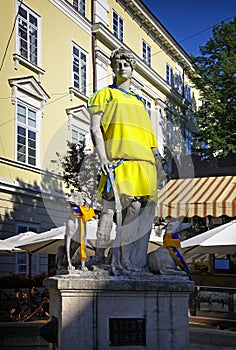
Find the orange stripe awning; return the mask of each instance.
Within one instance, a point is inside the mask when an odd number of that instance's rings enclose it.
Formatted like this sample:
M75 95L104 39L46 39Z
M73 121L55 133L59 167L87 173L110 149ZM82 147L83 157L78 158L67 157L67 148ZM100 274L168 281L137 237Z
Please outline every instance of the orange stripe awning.
M192 178L171 180L159 191L157 206L156 215L163 218L168 217L191 217L195 216L204 217L210 215L214 217L218 217L224 215L231 217L236 217L236 176L221 176L219 177L212 177Z

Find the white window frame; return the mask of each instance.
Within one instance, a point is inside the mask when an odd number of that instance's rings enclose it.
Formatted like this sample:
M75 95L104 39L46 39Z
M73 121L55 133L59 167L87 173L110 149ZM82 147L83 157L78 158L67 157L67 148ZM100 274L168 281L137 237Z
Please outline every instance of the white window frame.
M190 104L192 100L191 97L191 89L189 85L185 84L184 89L184 96L186 100L187 100Z
M190 155L192 154L193 140L193 136L192 132L188 129L186 129L185 132L185 153L186 155Z
M78 92L82 94L87 96L88 95L89 77L89 54L78 45L74 42L72 40L71 49L71 75L72 73L71 80L71 84L73 88L74 89ZM83 62L81 60L81 55L84 55L86 59L85 65L86 73L85 85L81 88L82 84L81 79L82 67ZM74 68L75 67L74 63L76 59L77 59L79 66L79 73L77 73L78 77L78 83L75 77L76 72ZM79 58L74 52L74 49L78 50L79 54ZM76 86L77 83L80 86Z
M85 17L86 11L86 1L84 0L72 0L72 4L75 9L81 14Z
M86 132L80 128L72 124L71 129L71 142L77 144L79 144L85 141L86 137ZM75 137L72 135L74 134L76 133L78 135Z
M90 116L85 106L81 106L79 107L71 108L66 111L68 116L68 127L70 134L70 142L73 142L73 137L72 135L73 131L77 131L79 137L79 135L83 135L84 136L85 144L85 151L87 151L91 150L90 129ZM78 141L79 143L79 138Z
M176 65L176 70L175 79L175 83L176 89L181 96L183 96L183 71L182 67L177 64Z
M16 274L29 274L29 257L28 253L24 252L20 252L15 254L15 268ZM39 226L37 225L25 223L17 223L16 226L16 235L22 232L32 231L34 232L38 232L39 230ZM31 271L32 275L35 275L39 273L39 254L35 253L33 255L32 253L31 267L32 267ZM20 231L20 227L25 228L25 231L24 229L19 232ZM21 258L23 262L20 262ZM22 268L19 267L21 266Z
M172 88L174 85L174 79L173 68L168 64L166 64L166 81Z
M167 144L170 149L173 149L174 145L174 131L175 125L173 116L171 114L167 114L166 117L166 146Z
M149 115L150 119L152 119L152 100L149 99L145 96L142 97L145 103L145 107Z
M142 44L142 55L143 59L150 68L151 66L151 49L150 45L148 45L143 39Z
M33 107L24 103L19 100L18 100L16 104L16 140L15 159L17 162L32 166L35 167L40 165L36 162L38 162L39 156L39 148L38 146L40 138L39 133L40 116L40 111ZM18 128L20 128L24 129L26 134L25 139L25 151L24 153L20 152L18 146L20 147L18 136ZM33 157L29 157L31 156L30 151L32 148L30 144L30 132L36 133L35 134L35 156ZM26 121L24 122L20 121L18 117L18 108L20 107L26 110L25 118L26 116ZM35 127L31 125L30 126L29 117L30 112L36 113L35 114L35 123L36 123ZM19 153L21 153L25 155L25 161L20 160L19 157ZM30 163L30 158L36 159L35 160L35 164Z
M42 124L42 119L44 111L44 107L49 97L45 91L37 81L32 77L27 77L24 78L9 79L9 83L12 88L12 103L15 107L15 159L19 164L29 167L28 162L18 162L17 159L17 128L18 124L17 117L17 109L19 104L36 112L36 148L36 165L31 167L36 168L34 167L41 168L41 152L42 154L41 146Z
M42 18L30 8L24 4L22 3L21 5L21 9L25 10L27 13L27 20L24 19L27 27L27 47L28 51L27 53L27 57L26 57L21 54L20 35L20 29L19 24L23 19L18 13L18 16L16 28L15 44L16 50L16 55L14 55L14 60L16 61L16 65L15 68L17 69L19 63L32 65L34 67L38 67L38 70L41 75L45 72L41 70L42 64ZM29 16L34 16L37 20L37 62L32 61L30 58L30 52L31 52L29 48L30 44L30 30L31 30L33 26L30 22L29 20ZM16 0L16 12L15 14L17 15L19 8L20 4L18 0Z
M119 40L123 42L124 40L124 21L122 17L118 15L116 11L113 10L112 15L112 29L113 33ZM117 21L117 24L114 22ZM115 18L116 17L118 18Z

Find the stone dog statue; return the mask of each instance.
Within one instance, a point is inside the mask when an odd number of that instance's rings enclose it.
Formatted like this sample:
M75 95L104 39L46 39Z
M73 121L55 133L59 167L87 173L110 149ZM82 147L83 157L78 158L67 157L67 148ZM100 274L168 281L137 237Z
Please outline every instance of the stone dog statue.
M179 237L177 233L171 233L165 232L163 239L163 245L156 250L148 254L147 260L147 264L150 271L154 274L160 274L177 275L184 276L189 275L189 271L187 266L181 254L178 249L180 246L180 241Z
M60 246L58 249L56 260L58 271L67 269L70 271L74 269L78 269L80 264L82 269L85 268L85 260L86 256L85 247L84 248L84 254L81 248L82 241L81 240L81 225L95 216L94 210L87 205L81 193L77 192L73 192L68 198L68 201L70 205L70 213L67 220L64 241L64 246Z

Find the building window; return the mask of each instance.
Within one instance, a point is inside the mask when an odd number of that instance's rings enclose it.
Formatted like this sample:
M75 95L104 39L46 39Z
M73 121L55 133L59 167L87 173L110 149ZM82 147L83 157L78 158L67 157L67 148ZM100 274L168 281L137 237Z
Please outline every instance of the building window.
M15 160L25 165L41 167L41 132L42 118L44 111L44 106L49 97L40 84L36 81L34 77L9 79L9 83L12 88L12 102L15 106Z
M152 106L151 101L145 98L143 98L144 104L145 102L145 107L149 115L150 119L152 118Z
M178 93L182 95L183 93L183 82L182 75L178 72L177 71L176 78L176 88L178 92Z
M72 55L73 85L74 88L85 95L86 95L87 85L87 78L88 66L87 68L88 62L88 54L81 49L81 48L74 44L73 43Z
M192 153L193 139L193 135L191 131L187 129L186 128L185 135L185 141L186 155L191 155Z
M73 7L80 13L84 16L85 16L85 0L73 0Z
M77 144L83 144L85 140L85 132L79 130L74 126L72 126L71 135L71 142Z
M208 148L209 148L206 142L204 141L202 141L201 144L201 158L204 159L209 159L209 155L207 153Z
M191 88L187 85L185 85L184 88L184 96L187 101L191 103Z
M25 163L29 165L36 166L37 150L36 146L37 144L37 114L35 110L27 106L21 104L17 104L17 155L16 157L19 162Z
M169 85L173 87L174 85L174 81L173 70L167 63L166 68L166 80Z
M168 114L167 117L166 134L166 146L167 144L170 149L173 149L174 145L174 120L172 116Z
M82 106L73 108L67 110L68 118L69 116L68 123L68 128L70 132L70 142L74 143L75 144L79 144L83 143L85 147L85 151L87 151L91 150L90 131L90 116L85 106Z
M124 37L124 23L122 18L114 11L113 12L113 33L119 40L123 41Z
M39 65L39 33L41 18L28 8L22 4L19 10L18 21L17 50L18 54L28 61L34 65Z
M29 257L27 253L23 252L18 252L20 253L16 253L16 273L19 274L28 274L29 272ZM38 232L38 227L34 225L28 224L17 224L16 232L19 234L24 233L28 231L34 232ZM39 254L34 253L33 255L32 253L31 267L31 271L32 275L34 275L38 273L39 269Z
M142 43L142 55L143 59L149 67L150 65L151 67L151 48L144 40Z

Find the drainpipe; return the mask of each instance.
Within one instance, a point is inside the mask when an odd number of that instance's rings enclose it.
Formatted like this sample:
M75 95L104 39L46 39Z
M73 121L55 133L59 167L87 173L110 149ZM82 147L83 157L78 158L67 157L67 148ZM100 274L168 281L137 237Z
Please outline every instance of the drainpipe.
M96 33L92 33L92 60L93 78L93 92L97 90L97 77L96 60L96 54L95 50L96 40ZM95 7L95 3L94 5L95 0L92 0L91 5L91 11L92 27L95 22L95 15L94 11Z

